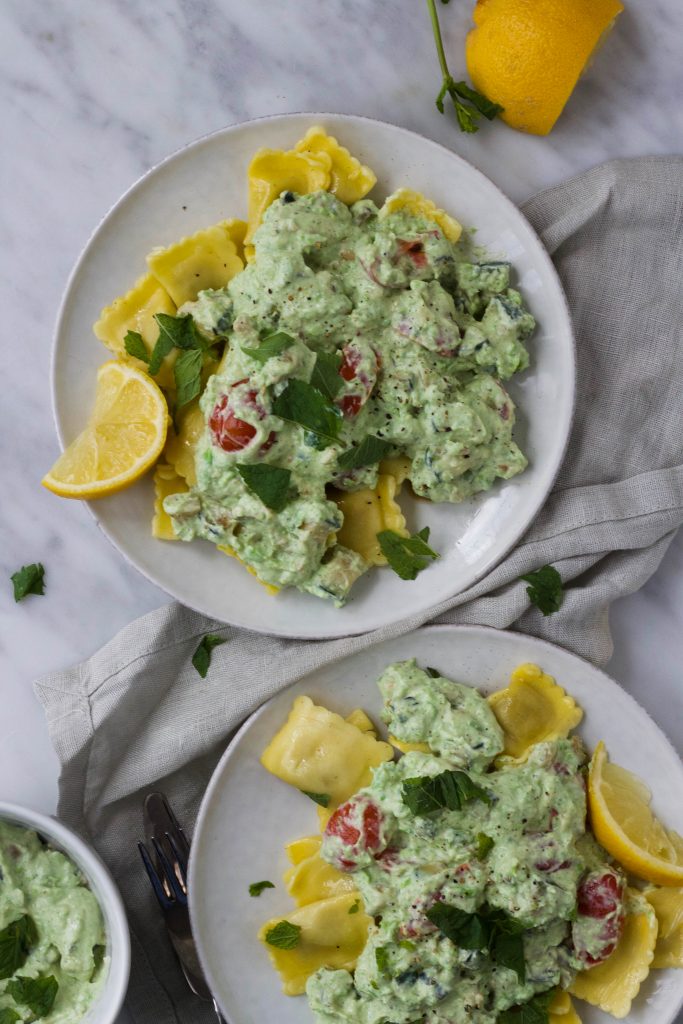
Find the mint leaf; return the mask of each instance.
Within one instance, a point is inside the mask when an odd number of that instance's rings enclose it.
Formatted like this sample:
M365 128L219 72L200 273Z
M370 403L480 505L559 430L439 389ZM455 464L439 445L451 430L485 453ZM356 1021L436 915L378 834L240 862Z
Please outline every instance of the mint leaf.
M497 103L490 101L487 97L468 86L465 81L453 82L452 88L455 93L472 104L475 108L489 120L493 120L499 113L503 112L504 108Z
M137 332L128 330L124 338L124 343L125 351L131 356L149 364L150 358L146 345L141 335Z
M164 360L174 348L173 340L166 334L160 332L150 357L149 361L148 372L151 376L155 376L159 371Z
M388 949L385 947L377 947L375 950L375 960L378 971L383 974L388 972L389 968L389 960Z
M282 419L299 425L314 436L315 447L324 448L338 440L341 423L341 412L325 398L317 388L306 382L296 379L290 379L282 393L273 401L273 412Z
M532 604L539 608L544 616L548 616L561 608L564 595L561 576L557 570L551 565L544 565L537 571L521 576L521 580L530 584L526 591Z
M14 595L15 602L19 602L28 595L32 594L40 596L44 595L45 579L44 581L45 569L41 563L35 563L23 566L11 576L11 581L13 585Z
M456 945L463 949L478 950L487 948L489 939L489 932L483 919L477 914L470 914L460 909L444 903L436 903L426 911L427 918L448 938Z
M554 989L547 992L535 995L531 1000L524 1004L501 1011L497 1019L497 1024L548 1024L549 1018L549 1007L554 995Z
M14 1010L8 1007L0 1009L0 1024L15 1024L15 1022L20 1020L20 1015Z
M359 468L379 462L395 446L373 435L367 435L359 445L344 452L338 457L338 465L341 470L348 470Z
M53 1005L59 988L59 984L54 976L34 978L20 976L8 981L5 991L18 1003L27 1006L35 1017L40 1018L47 1016Z
M211 662L211 653L214 648L227 642L227 638L223 638L213 634L208 634L203 637L194 653L192 660L193 666L202 678L206 678L207 673Z
M441 678L441 673L437 670L431 667L427 667L425 670L428 675L432 678Z
M244 347L241 350L262 365L269 359L278 355L294 344L295 339L284 332L277 332L268 336L261 341L258 348Z
M196 348L201 349L208 346L210 342L205 342L197 329L191 314L185 314L178 316L160 313L153 315L160 329L160 337L164 336L169 340L172 346L185 350Z
M296 948L300 941L301 927L284 920L283 920L267 931L265 937L267 943L277 948L286 950Z
M482 832L477 834L476 841L476 855L478 860L484 860L495 844L493 839L484 833Z
M252 897L258 897L266 889L275 888L274 884L267 880L253 883L249 884L249 895Z
M327 808L330 801L330 795L323 793L317 793L306 791L300 791L310 799L320 806Z
M492 936L490 952L492 959L498 964L515 971L521 984L525 983L525 967L523 935L515 933L497 932Z
M280 511L287 505L292 471L266 464L243 464L236 467L238 472L250 490L257 495L266 507L276 512Z
M415 816L426 816L443 809L455 811L462 808L463 803L477 798L490 805L491 799L486 791L472 781L466 773L458 770L447 770L434 777L423 776L405 779L402 786L402 799Z
M176 389L176 399L175 408L176 412L197 397L201 390L201 374L203 362L203 355L201 351L193 349L181 352L174 365L174 377Z
M311 385L319 390L323 396L333 402L342 386L343 380L339 373L341 362L341 357L339 353L318 352L310 381Z
M354 903L348 910L348 914L351 915L358 913L360 909L360 901L358 898Z
M12 922L0 931L0 981L9 978L24 965L31 949L36 943L38 939L37 931L32 918L26 915Z
M391 567L402 580L414 580L420 572L426 568L430 561L436 560L440 556L430 548L427 543L431 531L426 527L418 533L406 538L391 530L380 531L377 535L381 550Z

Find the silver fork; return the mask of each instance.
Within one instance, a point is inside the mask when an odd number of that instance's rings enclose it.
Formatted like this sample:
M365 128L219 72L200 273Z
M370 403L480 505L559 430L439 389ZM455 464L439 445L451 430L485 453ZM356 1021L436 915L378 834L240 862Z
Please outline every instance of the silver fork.
M156 791L145 798L143 809L146 843L139 842L138 847L142 860L163 915L168 934L186 980L190 988L198 997L211 1002L219 1024L227 1024L213 995L204 977L191 930L187 894L187 864L190 848L184 831L178 822L164 794Z

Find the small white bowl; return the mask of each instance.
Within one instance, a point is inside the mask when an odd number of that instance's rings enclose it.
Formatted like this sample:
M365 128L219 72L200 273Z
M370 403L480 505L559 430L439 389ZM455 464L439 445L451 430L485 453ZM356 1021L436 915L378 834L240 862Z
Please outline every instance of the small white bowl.
M0 819L36 832L54 848L68 856L82 872L98 901L103 914L106 938L107 973L99 995L78 1024L114 1024L122 1005L127 990L130 968L130 939L127 918L121 897L109 872L97 854L69 828L52 818L24 807L0 801Z

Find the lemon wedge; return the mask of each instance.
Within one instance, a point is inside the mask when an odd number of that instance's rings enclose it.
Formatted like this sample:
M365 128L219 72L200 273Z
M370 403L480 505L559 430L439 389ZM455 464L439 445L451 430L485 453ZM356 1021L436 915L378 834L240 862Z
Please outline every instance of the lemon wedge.
M109 361L100 367L97 374L95 403L88 425L66 449L42 481L45 487L61 497L91 499L109 495L132 484L158 459L165 443L169 419L166 401L159 387L147 374L121 362Z
M596 747L590 766L588 785L589 807L594 834L603 847L625 868L638 877L665 886L683 886L683 840L677 833L667 830L650 810L651 794L643 782L626 770L610 763L602 740Z

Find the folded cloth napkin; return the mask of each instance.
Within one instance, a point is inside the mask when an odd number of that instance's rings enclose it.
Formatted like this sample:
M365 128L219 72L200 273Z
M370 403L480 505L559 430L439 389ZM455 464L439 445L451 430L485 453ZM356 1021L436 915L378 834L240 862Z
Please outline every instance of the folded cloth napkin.
M142 832L141 800L149 789L163 788L181 820L191 829L203 791L232 730L263 701L307 671L435 619L438 623L478 623L518 629L555 641L601 663L612 654L607 612L611 601L639 588L657 568L683 516L683 157L613 161L540 194L523 208L553 257L566 290L576 329L578 352L578 401L575 422L565 462L548 502L516 549L481 582L427 614L361 637L319 642L286 641L220 625L178 605L166 606L128 626L87 663L42 678L36 685L61 764L59 816L89 839L108 863L125 898L133 936L133 964L127 1011L136 1024L199 1024L213 1020L211 1010L189 993L169 947L134 844ZM561 610L547 619L531 606L520 576L550 561L561 571L567 593ZM214 649L208 677L202 681L190 663L200 638L210 631L229 641Z

